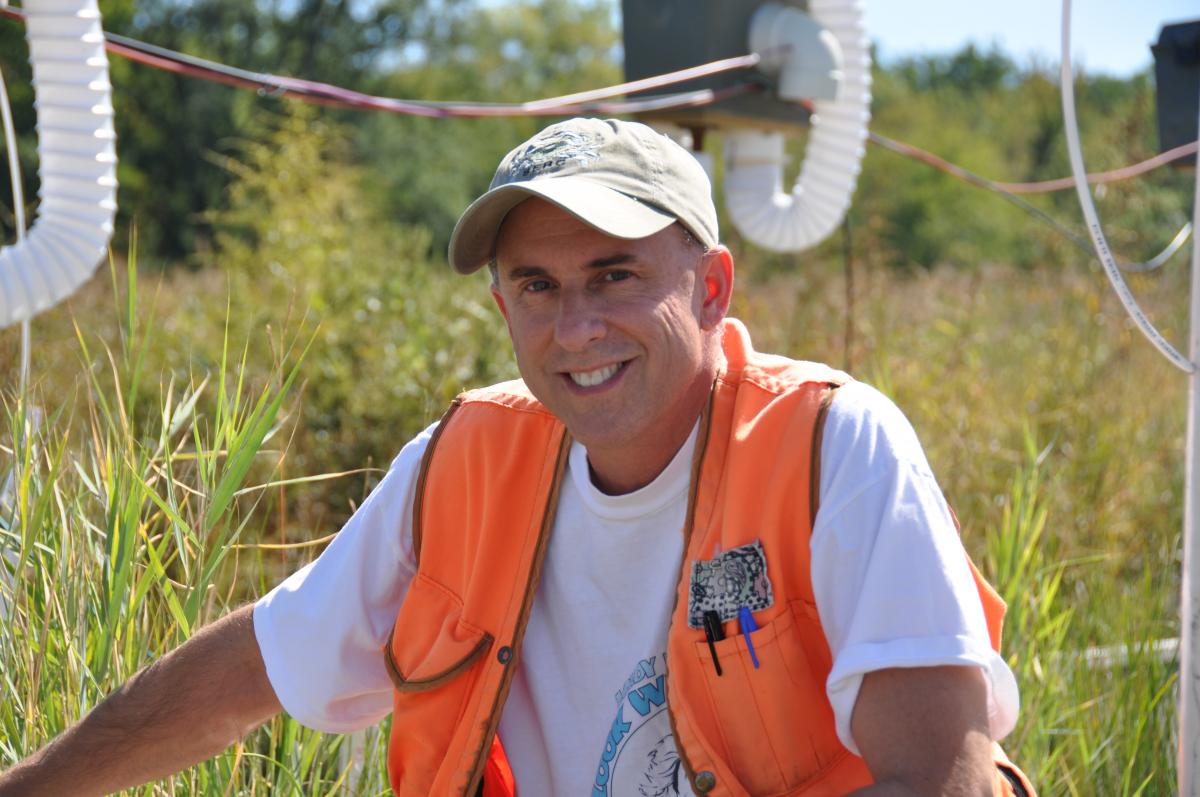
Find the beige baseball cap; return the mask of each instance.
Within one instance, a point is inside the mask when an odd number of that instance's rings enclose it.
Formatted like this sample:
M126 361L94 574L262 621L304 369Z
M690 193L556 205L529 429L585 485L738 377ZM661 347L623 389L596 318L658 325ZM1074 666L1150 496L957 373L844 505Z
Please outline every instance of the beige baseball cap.
M487 192L473 202L457 221L449 246L449 259L453 268L464 275L477 271L493 257L497 234L508 212L527 198L537 197L555 204L596 229L613 237L635 239L650 236L678 221L701 243L710 248L718 243L718 225L710 184L704 169L689 152L664 135L638 122L577 118L549 126L510 152L501 162Z

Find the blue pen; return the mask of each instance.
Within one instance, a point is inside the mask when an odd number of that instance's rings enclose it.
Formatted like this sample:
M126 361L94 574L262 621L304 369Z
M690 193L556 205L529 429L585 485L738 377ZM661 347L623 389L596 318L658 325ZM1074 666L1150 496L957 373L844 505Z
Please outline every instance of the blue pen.
M759 663L750 635L754 631L758 630L758 626L753 617L751 611L748 607L744 606L739 609L738 615L739 626L751 658L754 668L759 669Z

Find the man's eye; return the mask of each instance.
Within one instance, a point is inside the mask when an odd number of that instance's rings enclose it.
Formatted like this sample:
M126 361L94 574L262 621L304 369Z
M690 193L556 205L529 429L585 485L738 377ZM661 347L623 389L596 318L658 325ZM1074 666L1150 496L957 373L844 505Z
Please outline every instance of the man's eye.
M535 293L542 292L548 290L552 287L550 281L545 279L536 279L531 281L525 285L524 289L526 292Z
M624 270L612 270L605 272L602 279L606 281L613 282L623 281L632 278L633 276L632 272Z

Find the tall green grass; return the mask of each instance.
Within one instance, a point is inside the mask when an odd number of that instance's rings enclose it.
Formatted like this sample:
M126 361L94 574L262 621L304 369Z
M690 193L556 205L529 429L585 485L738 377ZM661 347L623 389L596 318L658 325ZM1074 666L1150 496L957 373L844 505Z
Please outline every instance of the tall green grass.
M1045 502L1041 460L1048 450L1036 451L1030 437L1026 465L1014 475L999 527L988 534L982 562L1010 608L1006 620L1006 651L1022 689L1024 720L1006 745L1029 772L1045 794L1106 795L1170 794L1172 790L1173 711L1178 668L1173 656L1164 658L1147 636L1138 616L1118 597L1120 590L1099 584L1101 603L1081 605L1063 595L1065 576L1071 570L1092 568L1101 562L1098 558L1075 560L1061 558L1062 545L1048 533L1049 514ZM1110 621L1125 632L1100 649L1093 646L1076 614L1097 609L1114 614ZM1158 585L1148 574L1140 582L1144 601L1155 601Z
M145 366L153 319L139 324L136 258L130 257L121 299L116 347L77 328L81 383L78 395L56 397L35 393L3 396L6 427L0 438L0 547L4 555L4 578L0 580L0 605L6 622L0 650L6 697L0 707L0 767L11 764L53 737L141 667L187 639L199 626L231 609L267 577L256 541L263 535L263 496L281 481L270 480L288 422L287 412L306 350L295 340L256 385L246 378L250 346L223 337L220 359L208 375L180 380L149 373ZM382 769L351 767L344 740L321 736L283 717L227 753L167 783L139 790L147 794L264 794L381 793L385 788ZM359 741L375 758L378 734ZM253 586L233 580L250 572Z

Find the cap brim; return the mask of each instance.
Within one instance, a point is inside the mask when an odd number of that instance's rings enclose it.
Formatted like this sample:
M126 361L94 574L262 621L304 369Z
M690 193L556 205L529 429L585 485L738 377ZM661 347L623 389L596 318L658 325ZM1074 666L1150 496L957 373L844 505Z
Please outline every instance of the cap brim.
M664 229L676 221L675 217L608 187L578 176L540 179L503 185L489 191L472 203L460 218L452 234L448 253L451 266L461 274L474 273L492 258L499 229L507 214L518 204L531 197L541 198L561 208L592 227L610 236L628 239L644 238Z

